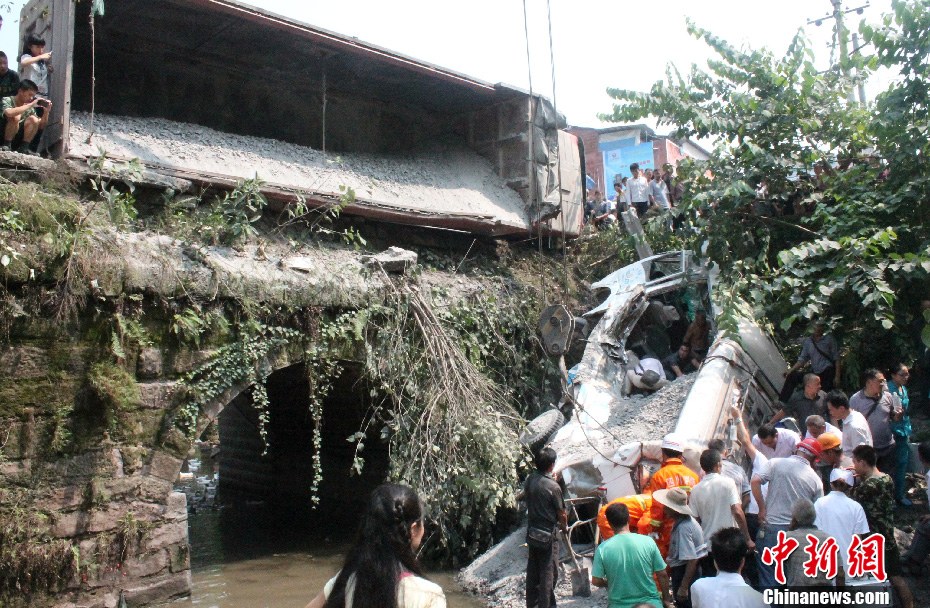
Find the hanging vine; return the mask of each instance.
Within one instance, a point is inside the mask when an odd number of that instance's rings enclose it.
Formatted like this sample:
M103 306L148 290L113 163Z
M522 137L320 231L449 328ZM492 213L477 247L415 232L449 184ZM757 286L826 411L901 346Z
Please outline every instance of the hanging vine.
M314 344L305 354L305 360L306 376L308 384L308 408L313 425L312 436L312 466L313 476L310 489L311 501L314 507L320 504L319 490L323 477L321 457L322 447L323 403L331 391L334 381L342 374L342 369L338 362L330 357L324 348Z
M424 546L432 556L453 563L473 556L491 544L496 512L513 504L521 451L516 435L524 420L513 405L514 392L502 384L527 372L512 352L513 346L497 346L499 341L530 334L499 322L501 318L516 318L514 306L522 309L528 303L522 296L497 304L506 309L499 317L474 304L440 316L414 283L385 276L386 295L384 301L325 320L321 311L313 311L310 325L301 331L279 326L260 325L220 351L205 365L184 377L192 396L176 417L176 423L192 437L202 410L218 400L231 399L236 386L252 386L252 404L258 414L259 428L267 453L270 409L265 383L268 361L282 348L301 355L308 385L308 416L312 424L312 462L311 499L313 506L320 504L319 489L323 478L322 463L324 403L343 370L336 353L355 352L363 364L374 400L359 430L347 438L357 448L351 470L332 474L361 474L366 441L387 441L390 462L389 479L413 486L432 508L431 534ZM495 383L487 374L499 375L484 357L497 349L514 374ZM479 341L464 340L461 331L473 331L485 322L498 328L475 333Z

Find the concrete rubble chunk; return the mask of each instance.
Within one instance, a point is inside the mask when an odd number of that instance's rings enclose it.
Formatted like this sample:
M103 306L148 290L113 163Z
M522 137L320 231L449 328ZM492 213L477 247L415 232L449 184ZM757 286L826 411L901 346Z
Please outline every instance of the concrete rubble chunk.
M417 265L418 255L414 252L393 246L378 254L367 256L363 256L363 260L369 267L382 268L385 272L405 274L411 268Z

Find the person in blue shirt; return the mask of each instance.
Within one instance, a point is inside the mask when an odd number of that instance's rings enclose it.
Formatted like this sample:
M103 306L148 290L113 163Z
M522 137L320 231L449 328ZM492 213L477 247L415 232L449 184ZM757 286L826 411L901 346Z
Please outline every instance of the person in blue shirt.
M910 459L910 452L909 439L912 429L909 411L910 402L906 385L910 377L910 371L906 365L899 363L889 369L887 387L888 391L900 402L900 406L903 410L903 415L900 419L891 421L890 425L895 443L895 456L896 466L894 470L893 478L895 489L895 498L897 502L905 506L911 506L912 502L905 496L906 486L906 475Z

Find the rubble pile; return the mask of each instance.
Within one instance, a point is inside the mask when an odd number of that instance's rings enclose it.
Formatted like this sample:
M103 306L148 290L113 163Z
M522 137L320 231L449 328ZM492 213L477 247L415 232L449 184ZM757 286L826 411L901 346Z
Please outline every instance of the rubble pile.
M698 374L691 374L678 379L652 395L636 395L612 402L609 417L602 429L596 424L585 425L583 433L574 433L564 438L557 438L551 444L561 459L575 460L586 455L593 459L598 453L609 456L625 444L640 441L656 440L674 429L687 396ZM458 580L463 589L486 597L488 606L496 608L522 608L525 604L525 571L527 556L525 541L525 528L520 528L473 562L460 573ZM563 563L563 568L556 590L558 605L583 608L606 605L606 590L596 588L589 598L572 597L567 565Z

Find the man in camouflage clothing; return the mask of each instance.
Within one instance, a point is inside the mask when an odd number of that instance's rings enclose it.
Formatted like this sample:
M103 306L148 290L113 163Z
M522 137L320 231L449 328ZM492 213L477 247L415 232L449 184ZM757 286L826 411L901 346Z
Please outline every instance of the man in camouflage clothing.
M857 478L857 482L851 493L851 498L860 503L864 509L871 533L881 533L885 540L884 560L886 573L905 608L913 607L913 598L907 585L903 578L899 552L894 535L894 486L892 478L876 468L877 454L873 447L863 444L853 450L853 464Z

